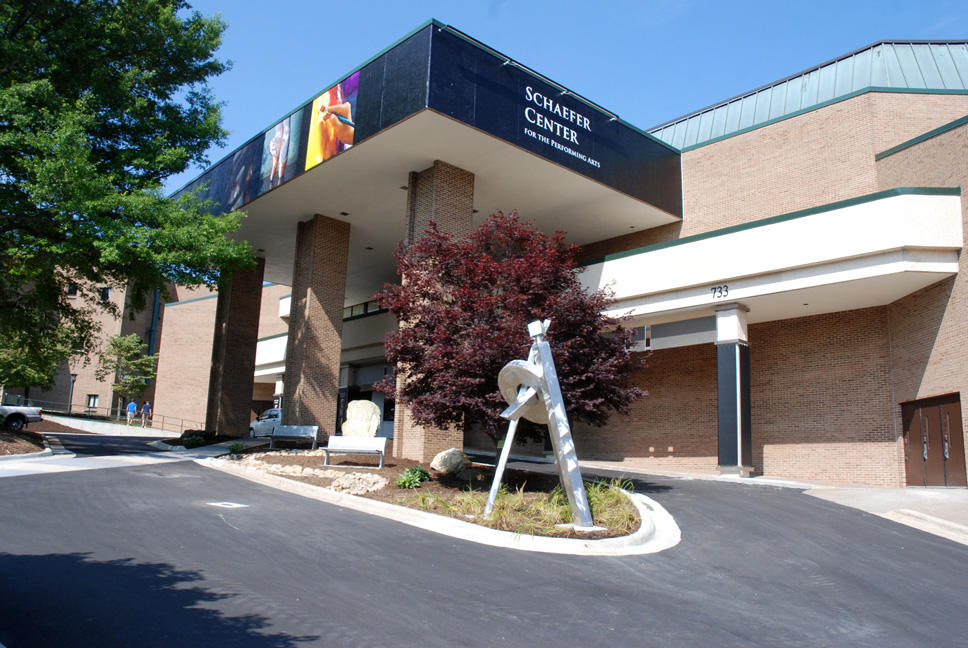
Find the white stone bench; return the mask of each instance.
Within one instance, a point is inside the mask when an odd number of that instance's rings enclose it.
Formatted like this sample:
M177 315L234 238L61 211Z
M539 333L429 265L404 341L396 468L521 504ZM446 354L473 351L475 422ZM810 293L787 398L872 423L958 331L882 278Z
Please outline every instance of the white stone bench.
M310 426L281 425L275 427L271 434L270 449L274 448L275 439L294 440L312 440L312 449L317 449L317 440L318 426L314 425Z
M324 449L325 455L324 465L329 465L329 453L342 454L379 455L380 459L379 468L383 467L387 437L362 437L330 436L327 445Z

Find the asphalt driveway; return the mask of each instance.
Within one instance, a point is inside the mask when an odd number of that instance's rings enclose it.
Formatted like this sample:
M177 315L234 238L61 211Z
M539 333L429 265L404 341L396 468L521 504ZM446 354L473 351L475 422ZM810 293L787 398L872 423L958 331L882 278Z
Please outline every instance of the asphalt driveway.
M508 646L561 645L689 646L693 645L858 646L964 645L963 621L968 611L968 547L791 490L673 479L642 480L635 485L671 512L682 530L682 543L660 554L617 558L560 556L496 549L453 539L258 485L188 462L180 462L0 479L0 641L7 646L177 646L415 645Z

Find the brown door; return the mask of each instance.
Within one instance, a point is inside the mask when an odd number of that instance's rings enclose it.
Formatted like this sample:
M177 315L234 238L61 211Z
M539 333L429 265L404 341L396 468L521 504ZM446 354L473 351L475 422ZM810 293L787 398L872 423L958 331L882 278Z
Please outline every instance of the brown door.
M959 394L921 400L901 405L904 429L905 454L907 485L966 487L966 466Z
M904 403L902 407L902 414L904 434L904 443L907 485L925 485L924 472L924 461L923 457L924 443L921 424L921 409L918 403Z
M924 486L945 486L945 462L940 407L936 401L933 400L923 404L920 408L920 413L924 448L923 452L924 462Z
M944 439L944 450L946 458L945 466L946 474L946 486L968 487L968 479L966 479L966 469L962 415L958 394L940 398L941 421Z

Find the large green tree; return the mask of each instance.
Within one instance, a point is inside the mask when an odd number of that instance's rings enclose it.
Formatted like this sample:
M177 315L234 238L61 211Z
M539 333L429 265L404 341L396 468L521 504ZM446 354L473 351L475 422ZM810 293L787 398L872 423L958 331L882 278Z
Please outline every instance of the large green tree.
M126 336L115 335L108 339L105 348L101 353L94 377L103 382L111 378L113 391L125 399L137 398L148 388L148 381L155 378L157 370L157 355L145 355L146 346L136 333Z
M0 337L0 384L6 388L23 388L28 399L30 387L38 387L44 391L53 387L60 366L67 361L71 354L71 349L63 329L58 328L49 331L27 332L16 332Z
M224 235L238 228L241 214L212 216L207 204L190 195L171 200L161 193L162 180L193 165L203 165L205 150L224 140L219 108L205 82L227 69L227 64L213 57L226 24L218 17L204 17L179 0L0 0L0 336L22 335L26 345L41 345L46 336L31 334L62 329L73 352L92 352L99 310L119 311L117 306L97 298L101 286L128 287L128 308L142 310L151 291L172 282L188 285L214 284L223 273L252 263L247 243L229 242ZM67 298L70 285L78 291L77 299Z

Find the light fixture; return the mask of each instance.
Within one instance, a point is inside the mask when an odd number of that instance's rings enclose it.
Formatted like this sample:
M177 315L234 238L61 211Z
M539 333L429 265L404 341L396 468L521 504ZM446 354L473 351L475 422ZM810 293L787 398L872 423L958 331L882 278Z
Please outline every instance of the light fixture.
M79 374L75 373L70 373L71 382L69 398L68 405L68 415L71 415L72 411L72 405L74 389L74 386Z
M349 214L348 212L342 211L338 213L340 214L338 215L344 216L348 216Z
M374 247L370 246L366 246L365 249L369 251L375 250L374 249Z

